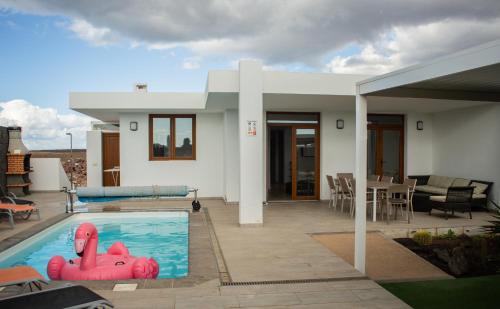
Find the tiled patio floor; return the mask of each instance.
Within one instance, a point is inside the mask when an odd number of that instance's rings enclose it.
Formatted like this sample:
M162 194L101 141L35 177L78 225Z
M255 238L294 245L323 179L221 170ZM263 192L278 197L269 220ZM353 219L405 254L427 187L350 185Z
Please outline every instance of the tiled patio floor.
M108 297L120 308L139 308L143 307L160 308L227 308L233 307L286 308L404 308L406 305L372 281L365 279L346 262L313 239L310 234L317 233L354 231L354 221L346 214L337 213L327 207L326 202L278 203L271 204L264 209L264 226L259 228L240 228L237 221L239 208L225 205L221 200L205 200L201 203L208 210L232 280L241 282L277 280L335 278L350 278L346 280L326 282L287 284L273 284L242 286L221 286L218 280L211 280L195 287L139 289L134 292L113 292L109 290L97 289L103 296ZM381 230L389 235L405 233L418 228L450 228L467 229L484 224L489 216L484 213L474 213L474 220L463 218L452 218L447 221L437 216L430 217L426 214L417 214L414 222L410 225L401 221L388 225L384 222L368 223L368 230ZM64 212L64 195L57 193L40 193L30 196L41 208L42 222ZM191 203L187 201L153 201L144 202L127 202L115 203L123 209L144 209L187 208ZM40 222L30 219L27 223L18 221L15 230L11 230L6 222L0 223L0 240L7 238ZM91 210L100 210L100 206L95 206Z

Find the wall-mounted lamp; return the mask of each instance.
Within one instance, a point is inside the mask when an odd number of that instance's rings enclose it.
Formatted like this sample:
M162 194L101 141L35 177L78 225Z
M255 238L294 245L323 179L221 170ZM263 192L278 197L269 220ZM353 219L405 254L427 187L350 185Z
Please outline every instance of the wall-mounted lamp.
M423 121L420 121L420 120L416 122L416 126L417 130L423 130L424 126Z
M337 119L336 124L336 128L339 129L344 129L344 120L342 119Z
M138 122L134 121L133 121L131 122L130 123L130 131L137 131L138 129Z

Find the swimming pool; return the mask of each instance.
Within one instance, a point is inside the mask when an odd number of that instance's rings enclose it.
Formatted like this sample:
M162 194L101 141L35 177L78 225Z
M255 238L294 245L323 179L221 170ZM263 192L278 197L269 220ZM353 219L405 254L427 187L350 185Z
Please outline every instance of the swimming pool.
M61 255L66 259L77 258L74 247L74 234L80 223L91 222L96 226L99 233L98 253L104 253L115 241L121 241L129 248L130 255L152 257L160 264L160 270L158 278L178 278L187 276L188 272L189 214L180 210L179 212L139 212L117 213L84 213L76 214L64 220L28 239L0 253L0 268L22 265L28 265L33 267L47 278L46 265L50 258L55 255Z

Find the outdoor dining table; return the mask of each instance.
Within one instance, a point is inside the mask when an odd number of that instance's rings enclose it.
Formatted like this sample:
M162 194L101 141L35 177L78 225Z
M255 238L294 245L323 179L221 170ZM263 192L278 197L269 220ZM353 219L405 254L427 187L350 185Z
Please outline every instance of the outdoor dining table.
M373 217L372 221L376 223L376 217L377 211L376 213L377 207L377 191L380 190L387 190L393 183L388 182L384 182L369 180L367 180L367 189L369 189L373 190L373 201L372 206L373 204L373 209L372 213Z

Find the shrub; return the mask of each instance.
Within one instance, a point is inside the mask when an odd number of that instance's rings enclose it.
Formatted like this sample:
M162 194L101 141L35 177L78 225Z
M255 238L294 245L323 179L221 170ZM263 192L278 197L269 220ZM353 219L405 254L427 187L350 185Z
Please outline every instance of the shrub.
M428 245L432 244L432 235L430 232L426 231L417 231L413 236L413 240L420 245Z
M457 236L455 232L453 230L449 229L446 233L440 235L439 238L444 239L450 240L458 238L457 237Z

